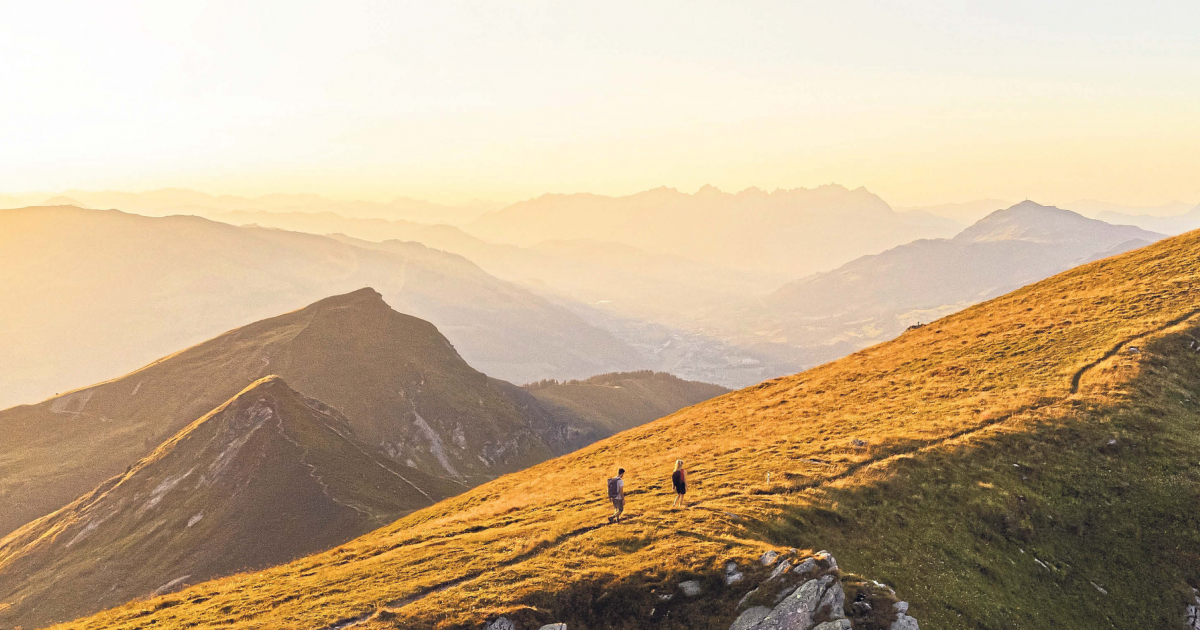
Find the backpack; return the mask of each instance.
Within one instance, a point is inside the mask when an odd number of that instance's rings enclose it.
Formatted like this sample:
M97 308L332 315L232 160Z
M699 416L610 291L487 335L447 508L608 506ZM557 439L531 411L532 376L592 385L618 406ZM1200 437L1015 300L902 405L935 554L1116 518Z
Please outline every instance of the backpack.
M616 498L620 496L619 482L621 481L619 477L615 477L607 480L608 494L609 498Z

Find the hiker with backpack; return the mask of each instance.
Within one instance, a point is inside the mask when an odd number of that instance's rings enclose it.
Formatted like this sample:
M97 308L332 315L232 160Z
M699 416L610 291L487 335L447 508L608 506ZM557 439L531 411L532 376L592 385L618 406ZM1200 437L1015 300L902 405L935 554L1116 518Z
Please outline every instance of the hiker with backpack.
M623 477L625 470L620 468L616 477L608 479L607 484L609 497L615 509L614 514L608 518L608 523L618 523L624 508L624 482Z
M671 507L678 505L686 507L685 501L686 487L686 471L683 467L683 460L677 460L675 464L675 468L672 474L672 483L676 493L676 498Z

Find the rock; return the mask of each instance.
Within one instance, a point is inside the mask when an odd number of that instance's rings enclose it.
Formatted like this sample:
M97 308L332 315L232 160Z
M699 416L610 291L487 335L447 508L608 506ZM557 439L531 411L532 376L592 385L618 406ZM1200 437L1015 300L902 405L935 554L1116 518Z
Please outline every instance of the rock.
M820 624L814 627L813 630L851 630L852 626L850 621L846 619L837 619L839 620L828 621Z
M779 554L773 550L769 550L760 557L760 561L762 565L767 566L773 563Z
M831 569L837 569L838 567L837 563L833 556L827 551L823 550L816 553L814 557L819 561L825 561L829 565Z
M489 623L484 626L484 630L517 630L514 622L504 617L500 617L490 623Z
M670 601L673 597L673 593L665 593L667 594L662 594L658 596L659 601L665 601L663 602Z
M817 567L817 561L813 558L808 558L797 565L793 571L794 574L803 575L813 572Z
M865 616L872 612L873 608L869 602L865 601L857 601L851 604L851 609L855 616Z
M868 446L868 442L864 440L855 438L851 443L854 447L861 448Z
M746 610L734 621L729 630L751 630L758 627L760 623L772 610L764 606L757 606Z
M787 572L791 565L787 559L783 560L777 565L768 578L768 579L772 579L777 577L782 574Z
M787 597L797 590L800 584L793 584L793 585L786 587L777 594L775 598L773 603L777 605Z
M743 579L744 575L738 571L738 565L734 562L728 562L725 566L725 581L726 585L731 585Z
M564 623L554 623L550 624L544 625L539 630L567 630L567 625Z
M695 580L689 580L679 584L679 587L686 597L695 597L701 595L702 589L700 582Z
M817 608L818 615L826 610L829 618L833 620L841 619L845 617L844 609L845 601L845 595L840 583L841 582L835 581L827 588Z
M919 630L919 626L916 619L907 615L901 614L897 618L890 626L889 630Z
M901 615L906 614L909 608L909 603L905 601L899 601L893 604L893 608Z
M760 590L756 588L745 594L737 604L737 608L740 608L748 600Z
M813 625L813 621L823 597L831 584L834 580L833 576L827 575L817 579L809 580L802 585L791 595L786 598L769 613L762 621L758 627L764 630L807 630Z

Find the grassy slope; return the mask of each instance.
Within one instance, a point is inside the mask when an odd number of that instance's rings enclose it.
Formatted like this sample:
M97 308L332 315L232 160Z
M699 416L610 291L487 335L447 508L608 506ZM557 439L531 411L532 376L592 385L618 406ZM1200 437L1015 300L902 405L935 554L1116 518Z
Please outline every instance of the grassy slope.
M892 582L925 628L1172 627L1182 618L1184 581L1200 581L1195 506L1200 498L1196 437L1200 355L1187 349L1192 318L1200 308L1200 232L1069 271L819 368L730 394L474 489L333 550L260 573L236 576L80 620L71 627L313 627L384 608L362 627L468 626L501 612L536 621L567 621L574 628L639 626L655 602L650 588L690 574L712 575L723 560L751 558L769 543L830 548L845 569ZM618 464L629 469L628 523L598 527L608 512L602 482ZM676 457L689 462L693 508L674 512L666 478ZM687 609L660 621L663 627L728 627L733 603L689 622ZM740 594L736 587L715 594L731 603ZM1130 339L1143 352L1120 351Z
M605 437L667 415L680 409L726 393L728 389L717 385L681 379L670 374L647 371L598 375L589 379L531 385L524 387L536 398L566 421L577 421L581 418L603 430Z
M65 508L25 526L0 541L0 600L15 603L0 612L0 626L15 624L34 626L69 619L144 596L178 578L191 584L241 570L266 567L332 547L461 490L456 486L370 454L354 437L346 420L321 402L298 395L276 376L256 382L164 443L155 452Z

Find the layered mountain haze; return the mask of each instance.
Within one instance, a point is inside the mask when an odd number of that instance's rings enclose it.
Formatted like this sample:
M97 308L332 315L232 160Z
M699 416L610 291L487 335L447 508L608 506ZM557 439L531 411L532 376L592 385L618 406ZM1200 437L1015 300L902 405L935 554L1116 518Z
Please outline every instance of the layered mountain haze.
M503 615L525 628L560 622L572 627L726 628L752 602L759 579L733 580L727 562L751 575L763 551L788 547L831 550L838 558L847 612L861 628L876 628L852 593L879 588L853 574L884 582L906 599L923 627L1118 628L1179 627L1194 601L1200 526L1194 507L1200 499L1200 417L1195 402L1200 385L1200 234L1193 233L1094 262L965 310L822 367L726 395L466 492L334 550L252 575L201 584L174 595L134 603L64 627L89 628L277 627L358 628L472 628ZM627 468L626 521L608 527L604 481L618 465ZM668 475L678 457L689 469L689 510L674 510Z
M665 187L623 197L606 197L592 194L548 195L510 205L464 225L466 231L486 240L530 246L544 241L589 239L621 242L652 253L669 255L745 271L798 276L834 267L863 254L874 252L918 238L952 235L959 227L955 222L925 213L899 213L864 188L849 190L836 184L810 189L778 190L770 193L752 188L732 195L707 186L690 195Z
M0 199L0 208L16 208L34 205L73 205L81 207L109 209L115 208L150 216L165 216L177 214L190 214L207 217L223 213L245 211L251 212L262 211L290 213L337 213L344 216L388 220L402 220L429 223L462 224L503 205L480 200L455 206L402 197L384 203L358 200L335 200L312 194L269 194L256 197L244 197L232 195L215 195L182 188L164 188L140 192L68 190L60 195L30 194Z
M45 207L0 211L0 302L21 307L0 309L0 347L5 348L5 361L0 364L0 406L31 402L131 370L156 358L245 323L294 309L330 295L373 285L396 308L435 323L472 365L506 381L529 382L545 378L580 378L604 372L649 367L638 351L570 311L487 273L464 258L410 243L385 251L360 248L325 237L263 228L242 228L191 216L152 218L112 211L85 210L71 207Z
M357 439L348 421L333 408L295 392L276 376L260 379L180 432L122 473L62 509L25 526L0 541L0 600L14 603L0 611L0 626L21 625L36 627L93 612L150 594L166 592L236 571L266 567L329 548L385 524L403 514L461 491L461 487L379 456Z
M1027 201L992 213L950 239L923 239L853 261L833 271L821 273L784 286L766 298L765 308L741 308L728 318L738 323L747 346L759 339L763 350L770 344L791 348L809 364L824 362L897 335L913 324L924 323L1083 263L1142 247L1164 236L1131 226L1112 225L1072 212Z

